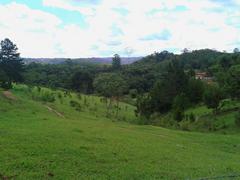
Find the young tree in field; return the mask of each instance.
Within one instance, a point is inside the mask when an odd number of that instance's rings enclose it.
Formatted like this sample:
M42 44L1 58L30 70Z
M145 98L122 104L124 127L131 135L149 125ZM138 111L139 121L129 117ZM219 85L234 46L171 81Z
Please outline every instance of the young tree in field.
M0 44L0 68L4 73L6 77L4 80L2 80L1 84L4 85L4 88L11 88L12 84L12 82L20 82L24 79L22 77L23 65L21 57L20 59L20 54L18 53L18 49L16 45L11 41L8 39L4 39Z
M189 100L185 94L179 94L181 95L177 95L174 100L173 105L173 111L174 119L177 121L181 121L184 117L184 113L187 108L189 105Z
M145 118L147 120L149 119L151 114L153 113L153 109L150 96L148 95L142 95L144 96L139 96L137 97L136 108L135 112L136 116L140 115L140 116Z
M112 103L115 99L117 103L117 115L115 116L118 116L119 103L119 99L122 95L128 91L128 87L126 82L125 81L119 74L111 73L105 73L101 74L95 79L93 84L96 91L98 93L103 96L110 98L110 102L108 106L108 110L111 108L112 104Z
M117 54L116 53L112 59L112 68L115 70L117 70L121 68L121 59L119 55Z
M204 101L205 105L209 108L214 109L214 114L217 114L220 108L220 103L223 98L224 98L223 95L222 91L219 87L211 85L212 86L208 86L205 91L204 96Z

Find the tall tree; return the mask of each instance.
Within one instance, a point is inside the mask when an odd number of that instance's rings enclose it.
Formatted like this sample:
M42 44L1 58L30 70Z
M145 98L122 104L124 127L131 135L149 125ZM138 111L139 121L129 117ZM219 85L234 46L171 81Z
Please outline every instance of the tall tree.
M189 105L189 101L188 97L184 94L179 94L181 95L177 95L174 100L173 103L173 107L172 105L174 119L177 121L181 121L183 119L185 110L186 110Z
M240 65L235 65L231 67L228 72L227 82L228 86L229 92L232 98L235 98L240 99Z
M2 70L5 74L7 78L6 77L4 81L1 82L3 83L5 88L11 88L12 82L20 82L24 79L22 78L23 64L22 60L20 57L20 53L18 53L18 49L16 45L10 40L6 38L0 43L0 65Z
M80 72L76 72L71 79L71 87L75 90L79 91L80 92L87 93L87 94L92 92L93 88L93 79L90 74L91 73L85 72L84 72L78 71Z
M212 86L208 86L208 88L206 88L204 95L204 102L208 108L210 108L214 109L214 114L218 114L217 113L220 108L220 104L221 100L225 97L223 97L223 93L221 89L219 87L211 85Z
M239 53L240 51L238 48L234 48L233 53Z
M117 54L115 54L112 60L112 68L116 70L121 68L121 59L119 55Z
M126 82L119 74L113 73L102 73L104 74L100 74L94 81L94 84L93 84L96 91L98 93L103 96L110 98L110 102L108 107L108 111L110 109L114 100L117 102L117 114L118 116L119 103L119 99L124 93L128 92L128 86Z

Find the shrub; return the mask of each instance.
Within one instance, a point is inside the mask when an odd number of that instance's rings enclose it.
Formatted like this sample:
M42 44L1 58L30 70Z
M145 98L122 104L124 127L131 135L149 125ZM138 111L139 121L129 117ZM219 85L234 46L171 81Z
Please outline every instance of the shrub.
M178 122L183 120L184 116L184 110L183 110L179 108L175 109L174 108L173 114L174 120L178 121Z
M41 96L41 100L47 102L54 102L55 100L55 98L54 93L48 91L44 91L46 92L43 92Z
M74 108L76 109L74 110L81 111L82 109L81 104L76 101L72 100L70 102L70 106Z
M60 92L58 92L58 98L61 99L62 99L62 93Z
M82 99L82 95L79 93L78 92L77 97L80 101Z
M189 131L190 130L190 126L191 122L186 120L184 120L179 123L181 129L185 131Z
M192 122L193 122L197 119L196 118L194 114L195 113L191 113L189 116L189 120Z
M8 89L12 89L12 83L6 82L2 82L0 85L3 89L8 90Z
M136 98L138 94L138 93L136 89L131 89L129 92L129 93L131 97L132 98Z

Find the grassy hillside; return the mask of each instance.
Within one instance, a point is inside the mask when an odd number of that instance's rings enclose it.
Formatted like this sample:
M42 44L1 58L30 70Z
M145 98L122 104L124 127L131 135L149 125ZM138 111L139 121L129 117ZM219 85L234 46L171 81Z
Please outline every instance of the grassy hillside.
M120 105L120 116L116 119L116 109L113 109L109 116L106 118L106 104L100 101L100 98L91 96L81 96L81 98L75 94L67 95L64 98L64 93L59 91L54 92L55 101L51 103L44 102L40 95L37 93L38 89L30 90L24 86L17 86L9 93L0 91L0 178L5 179L13 177L15 179L196 179L204 177L214 177L234 175L240 175L239 163L240 155L240 137L238 133L233 135L209 134L175 131L157 127L132 125L121 121L125 120L133 123L136 119L133 111L135 107L122 103ZM75 107L70 106L70 100L78 101L81 107L80 110ZM62 99L57 98L62 94ZM47 89L41 89L41 91L47 91Z

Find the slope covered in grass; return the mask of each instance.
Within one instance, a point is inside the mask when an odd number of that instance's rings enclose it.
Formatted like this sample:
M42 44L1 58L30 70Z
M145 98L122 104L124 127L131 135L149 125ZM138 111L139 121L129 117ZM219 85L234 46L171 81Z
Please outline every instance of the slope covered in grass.
M34 100L31 93L24 88L19 86L12 89L12 94L16 99L9 99L0 92L0 177L13 177L17 179L132 179L196 179L202 177L210 177L232 175L240 174L240 138L239 134L232 135L208 134L177 131L151 126L144 126L132 125L115 119L113 115L109 117L105 116L106 107L98 97L93 97L89 96L87 102L90 104L88 108L82 107L81 111L76 110L68 104L73 100L85 103L74 94L63 98L61 103L56 96L56 101L51 103L44 103L38 100ZM125 104L121 104L120 116L126 117L130 121L134 121L134 107ZM97 110L90 106L96 103ZM56 112L62 113L63 117L59 116ZM46 106L51 107L54 111L49 110Z

